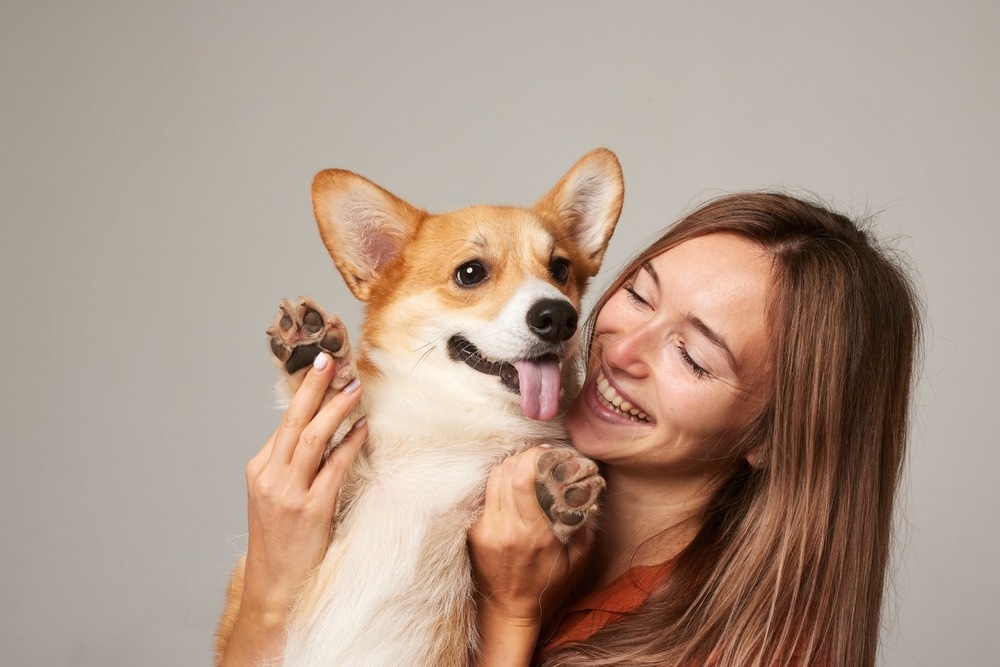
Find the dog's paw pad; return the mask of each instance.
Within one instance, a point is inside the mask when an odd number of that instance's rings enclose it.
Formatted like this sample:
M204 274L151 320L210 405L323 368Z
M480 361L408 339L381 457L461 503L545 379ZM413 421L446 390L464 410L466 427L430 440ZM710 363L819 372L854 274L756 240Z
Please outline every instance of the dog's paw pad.
M291 375L310 365L321 351L325 351L337 358L345 358L350 350L346 328L337 315L328 316L310 299L304 298L296 305L284 299L280 305L273 325L267 330L273 355L280 362L285 373Z
M598 472L596 464L568 448L557 448L543 453L537 460L536 496L550 522L557 537L564 542L582 525L585 519L597 510L597 499L605 487L605 482Z

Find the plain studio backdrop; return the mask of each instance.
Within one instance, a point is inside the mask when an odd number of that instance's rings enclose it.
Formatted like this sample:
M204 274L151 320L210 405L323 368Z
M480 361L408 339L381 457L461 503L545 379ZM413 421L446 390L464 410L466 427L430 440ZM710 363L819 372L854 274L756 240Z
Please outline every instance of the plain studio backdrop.
M2 458L0 464L0 665L167 666L210 664L213 634L231 564L246 542L244 465L275 426L274 376L264 332L281 297L307 293L340 312L355 333L360 310L336 273L316 233L309 197L310 178L323 167L351 168L419 206L439 212L471 203L532 203L586 151L604 145L619 154L627 183L624 212L593 294L637 248L689 208L717 194L776 187L813 195L855 216L877 215L876 230L912 259L926 306L926 343L880 661L883 665L994 665L1000 650L1000 547L996 378L1000 378L996 193L1000 162L1000 5L995 0L788 2L216 2L59 2L3 0L0 6L0 129Z

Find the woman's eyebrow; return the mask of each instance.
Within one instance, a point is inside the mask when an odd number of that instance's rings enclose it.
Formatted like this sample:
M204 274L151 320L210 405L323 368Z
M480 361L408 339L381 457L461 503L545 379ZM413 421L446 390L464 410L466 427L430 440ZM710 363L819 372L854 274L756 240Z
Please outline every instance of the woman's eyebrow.
M652 265L650 261L647 260L641 264L641 268L645 270L650 276L658 288L660 285L660 281L658 275Z
M730 366L737 375L739 375L739 367L735 356L723 338L699 318L689 312L686 316L686 320L709 340L713 344L719 348L725 356Z

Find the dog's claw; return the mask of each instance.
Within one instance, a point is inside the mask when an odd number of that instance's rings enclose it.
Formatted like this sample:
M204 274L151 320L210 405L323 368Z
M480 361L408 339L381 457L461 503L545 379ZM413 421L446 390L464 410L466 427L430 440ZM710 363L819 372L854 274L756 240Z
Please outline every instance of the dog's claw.
M561 541L566 542L590 514L596 511L598 497L605 487L605 482L598 472L596 464L569 448L557 448L545 452L538 458L536 466L536 497L550 522L556 535Z

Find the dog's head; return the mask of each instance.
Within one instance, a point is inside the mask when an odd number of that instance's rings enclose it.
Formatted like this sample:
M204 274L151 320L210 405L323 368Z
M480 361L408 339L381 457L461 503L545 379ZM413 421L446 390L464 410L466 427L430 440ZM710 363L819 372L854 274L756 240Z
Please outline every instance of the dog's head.
M368 304L361 350L368 356L399 361L412 372L441 373L441 381L469 392L458 374L485 391L499 391L512 400L518 394L524 414L534 419L549 420L558 412L562 375L559 364L577 350L580 299L588 281L597 273L622 207L623 187L620 165L612 152L600 148L581 158L547 195L531 208L476 206L435 216L411 205L357 174L339 169L320 172L313 182L313 204L323 241L354 296Z

